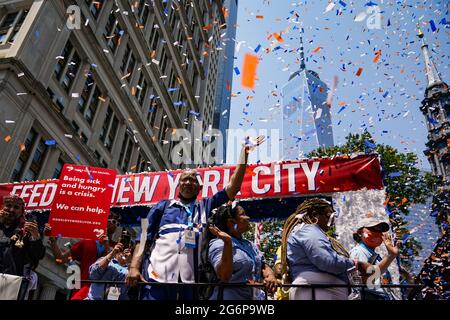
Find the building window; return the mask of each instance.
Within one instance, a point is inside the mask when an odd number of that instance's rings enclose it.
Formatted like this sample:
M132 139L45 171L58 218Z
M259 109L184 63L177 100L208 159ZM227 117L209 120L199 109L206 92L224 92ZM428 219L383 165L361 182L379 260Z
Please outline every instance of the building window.
M12 174L11 181L20 181L23 174L23 180L28 181L32 181L37 179L42 167L45 157L45 155L48 149L44 139L40 137L38 133L33 129L31 129L28 135L24 144L24 148L21 153ZM29 160L31 156L31 161L27 167L27 164Z
M52 177L54 179L58 179L60 176L62 169L64 165L64 161L60 158L59 158L56 166L55 169L54 173Z
M112 107L108 107L107 113L101 130L100 137L100 141L102 141L107 150L111 151L117 134L119 122L118 118L116 116L111 108Z
M101 160L101 156L99 152L97 151L94 152L94 156L99 162Z
M85 0L85 2L88 6L91 13L93 17L97 19L100 14L102 8L104 3L104 0Z
M107 42L108 47L111 49L113 54L115 53L118 47L120 38L123 34L123 30L121 30L118 19L117 19L115 14L112 10L108 19L103 35L105 39Z
M68 93L78 72L80 65L81 60L78 54L71 43L70 44L70 40L66 45L61 54L58 58L58 61L54 71L57 79L65 90Z
M157 49L159 40L159 34L158 29L153 28L151 35L151 40L149 44L151 48L153 51Z
M167 56L165 48L162 50L161 57L161 62L160 64L161 68L160 70L164 76L165 73L166 67L167 66L168 56Z
M137 173L141 172L146 171L146 167L145 169L146 163L145 158L143 157L141 153L139 153L137 162L135 168L136 173Z
M14 43L17 35L28 13L28 9L12 12L7 13L0 21L0 46L8 43Z
M129 171L129 167L133 148L133 142L131 136L127 133L126 132L124 142L122 146L119 158L119 166L122 171L125 172Z
M142 106L144 105L147 94L148 88L148 84L143 71L141 71L140 76L137 87L136 97L138 101L138 103Z
M122 59L122 63L121 68L122 71L124 76L126 76L127 81L130 82L134 68L136 64L136 61L130 46L128 45L127 45L125 53Z
M166 116L162 119L161 123L159 135L159 141L165 140L165 135L167 128L167 123L165 117L168 117Z
M24 167L30 155L31 150L36 140L38 135L36 131L33 129L31 129L25 141L24 145L24 149L21 153L14 169L13 172L11 180L12 182L16 181L20 181L20 176L23 172L24 171Z
M151 96L150 97L150 106L148 112L147 118L149 126L152 127L154 126L155 118L156 120L156 115L158 108L158 104L156 100L156 94L154 90Z
M146 23L149 15L150 9L149 5L146 0L130 0L131 8L132 6L132 11L134 12L136 19L141 25L145 26Z
M87 144L88 140L87 136L82 132L80 134L80 139L81 139L83 143Z
M79 99L78 104L79 110L83 115L83 116L90 125L92 125L93 120L101 102L101 98L102 94L95 81L93 77L92 73L89 73L86 80L84 87Z

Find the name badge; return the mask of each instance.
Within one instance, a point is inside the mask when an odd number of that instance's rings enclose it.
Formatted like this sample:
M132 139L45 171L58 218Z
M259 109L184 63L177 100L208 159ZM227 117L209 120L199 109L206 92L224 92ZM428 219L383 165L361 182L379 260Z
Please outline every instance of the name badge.
M121 293L119 288L115 287L110 287L109 290L107 298L107 300L119 300L120 294Z
M184 233L185 247L191 249L195 248L196 246L195 231L194 231L190 229L186 229Z

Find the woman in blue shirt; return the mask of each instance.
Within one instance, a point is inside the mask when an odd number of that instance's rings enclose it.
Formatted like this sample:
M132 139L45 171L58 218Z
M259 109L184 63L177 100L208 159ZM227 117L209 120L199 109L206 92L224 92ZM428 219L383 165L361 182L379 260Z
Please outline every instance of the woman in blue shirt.
M209 246L208 258L212 265L218 278L223 282L236 283L261 282L262 279L269 291L273 292L276 287L276 280L270 267L266 265L262 254L252 242L243 238L242 234L248 231L250 227L249 222L249 218L241 206L224 205L218 208L212 217L213 225L210 225L209 230L216 238L210 241ZM223 300L253 300L256 298L254 293L259 292L250 287L225 287L223 290ZM222 294L218 294L221 289L215 287L211 300L221 298Z
M368 263L363 263L350 259L347 250L337 241L326 234L333 222L334 216L334 211L330 203L323 199L315 198L304 201L288 219L284 225L282 243L282 264L289 267L289 274L286 269L284 273L285 280L289 276L294 284L349 284L347 270L355 267L362 271L368 267ZM312 289L306 288L292 287L290 291L290 300L347 300L349 292L345 287L333 287L321 289L314 289L314 297Z

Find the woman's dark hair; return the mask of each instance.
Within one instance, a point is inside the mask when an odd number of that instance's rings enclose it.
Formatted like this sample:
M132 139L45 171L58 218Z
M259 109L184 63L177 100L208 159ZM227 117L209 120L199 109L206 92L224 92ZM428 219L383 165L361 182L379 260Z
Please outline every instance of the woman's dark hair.
M227 224L228 219L236 218L237 217L238 209L238 205L234 206L225 204L221 206L215 210L209 221L209 223L213 224L220 230L228 233L229 231Z

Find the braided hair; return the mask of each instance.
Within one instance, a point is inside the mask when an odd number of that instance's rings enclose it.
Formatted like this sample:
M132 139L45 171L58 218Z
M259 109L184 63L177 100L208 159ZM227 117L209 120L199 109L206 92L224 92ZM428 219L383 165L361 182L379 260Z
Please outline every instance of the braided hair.
M237 217L238 211L238 205L233 205L225 204L214 210L212 215L208 222L211 224L215 225L216 227L222 231L229 233L230 230L229 230L227 225L228 219L232 219Z
M317 223L317 216L324 213L326 208L331 207L331 203L323 199L317 198L312 198L306 200L298 206L296 210L286 221L284 225L282 234L281 251L282 274L285 279L288 277L287 245L288 238L295 226L302 223L309 224L313 224ZM336 240L327 235L334 250L340 254L348 257L349 255L347 250Z

